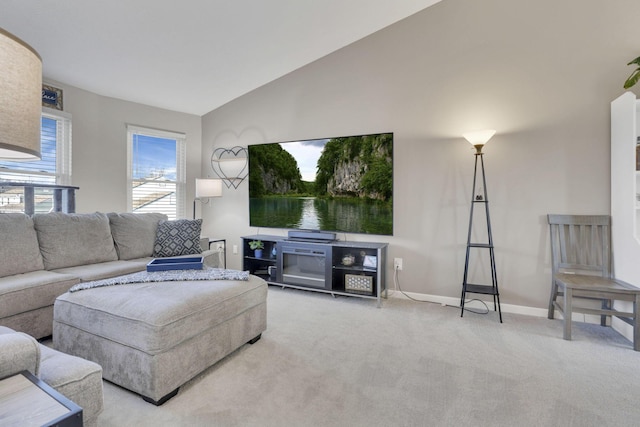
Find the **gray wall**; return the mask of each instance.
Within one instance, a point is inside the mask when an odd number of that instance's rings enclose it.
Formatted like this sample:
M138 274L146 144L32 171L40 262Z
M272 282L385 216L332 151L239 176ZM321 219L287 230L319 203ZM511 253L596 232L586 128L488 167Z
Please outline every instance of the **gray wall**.
M459 299L463 271L474 156L472 148L460 135L466 131L494 127L498 132L485 148L489 196L503 309L540 314L547 303L550 275L546 213L601 214L610 212L609 102L623 92L622 84L632 69L625 64L638 55L640 3L636 0L563 0L446 0L212 111L202 118L202 176L212 175L209 159L214 148L258 143L390 131L395 132L394 233L393 237L349 235L348 239L389 242L389 270L394 257L404 258L404 268L399 277L402 290ZM285 230L251 229L248 225L247 182L235 190L225 190L224 195L202 209L207 234L228 238L230 248L240 244L239 236L256 232L284 234ZM482 281L486 274L486 262L472 268L471 280ZM230 267L241 268L240 255L229 251Z
M195 115L174 112L130 102L102 96L54 81L47 80L45 75L44 80L56 87L63 89L63 101L64 111L72 115L72 185L81 187L77 194L77 212L110 211L126 212L127 168L126 124L132 124L165 130L185 133L187 137L187 179L186 216L191 218L195 178L200 176L201 154L201 118Z

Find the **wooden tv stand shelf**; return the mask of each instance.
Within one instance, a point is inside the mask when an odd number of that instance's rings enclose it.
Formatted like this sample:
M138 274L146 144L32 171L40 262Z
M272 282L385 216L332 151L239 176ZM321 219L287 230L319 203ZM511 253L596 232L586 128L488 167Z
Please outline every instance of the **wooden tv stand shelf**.
M343 241L316 241L309 239L292 240L284 236L260 235L243 236L243 269L266 280L271 285L317 291L337 295L352 296L377 300L378 307L381 307L381 298L387 298L387 289L385 279L387 243ZM259 239L264 245L262 253L257 255L250 247L249 242Z

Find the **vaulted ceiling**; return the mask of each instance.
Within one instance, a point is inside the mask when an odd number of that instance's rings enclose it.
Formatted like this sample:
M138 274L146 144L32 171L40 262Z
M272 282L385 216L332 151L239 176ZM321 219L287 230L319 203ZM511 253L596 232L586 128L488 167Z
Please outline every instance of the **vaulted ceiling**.
M192 114L202 115L242 95L436 3L441 0L111 0L107 1L61 0L46 2L39 0L3 0L0 15L0 26L31 45L43 57L43 77L102 95Z

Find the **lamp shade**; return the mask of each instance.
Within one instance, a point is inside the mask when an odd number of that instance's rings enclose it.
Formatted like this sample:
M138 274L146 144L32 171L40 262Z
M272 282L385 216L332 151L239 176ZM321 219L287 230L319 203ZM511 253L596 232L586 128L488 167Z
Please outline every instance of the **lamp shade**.
M199 199L205 198L218 197L222 196L222 179L204 179L196 178L195 193L195 197Z
M41 108L42 90L42 60L36 51L23 41L0 28L0 159L19 161L20 160L37 160L41 158L40 149Z
M489 129L483 130L464 133L462 136L469 142L474 146L481 145L481 146L487 143L490 138L496 133L496 130Z

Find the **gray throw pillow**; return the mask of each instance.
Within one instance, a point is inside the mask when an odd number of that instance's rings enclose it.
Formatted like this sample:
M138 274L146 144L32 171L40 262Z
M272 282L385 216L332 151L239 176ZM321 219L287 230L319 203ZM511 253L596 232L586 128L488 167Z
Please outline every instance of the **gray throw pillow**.
M202 219L193 220L181 219L182 220L164 221L159 221L157 230L153 256L156 257L168 257L202 253L200 242Z
M154 249L158 223L167 220L167 215L159 213L108 213L112 235L118 255L120 260L128 260L152 256Z
M40 249L44 262L45 269L49 270L110 261L114 261L118 259L110 229L109 220L106 214L97 212L92 214L72 214L56 212L43 214L36 214L32 217L37 234Z
M32 219L27 215L20 213L8 213L0 215L0 277L2 277L44 269L43 261L39 247L38 240Z

